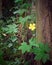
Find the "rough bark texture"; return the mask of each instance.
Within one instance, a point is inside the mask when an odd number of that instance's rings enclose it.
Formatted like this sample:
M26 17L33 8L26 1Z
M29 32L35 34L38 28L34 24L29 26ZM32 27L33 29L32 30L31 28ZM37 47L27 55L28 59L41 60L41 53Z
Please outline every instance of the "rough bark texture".
M50 31L49 18L48 8L48 4L46 0L38 0L40 1L36 4L38 4L37 9L38 14L37 17L38 21L37 19L37 36L40 41L46 42L50 42Z
M37 0L37 36L38 40L44 42L45 44L47 41L52 49L52 0ZM52 59L52 50L50 54L50 55Z
M52 49L52 0L48 0L48 8L50 17L49 15L50 22L49 20L50 28L50 41L51 39L50 44L51 49ZM51 60L52 58L52 51L50 52Z

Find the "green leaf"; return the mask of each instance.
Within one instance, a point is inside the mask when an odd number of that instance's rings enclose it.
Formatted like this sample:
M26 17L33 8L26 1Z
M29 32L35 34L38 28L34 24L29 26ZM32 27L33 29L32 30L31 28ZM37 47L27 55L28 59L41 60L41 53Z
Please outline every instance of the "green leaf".
M22 50L22 53L29 52L30 52L31 46L27 45L26 41L25 43L24 41L22 44L21 42L21 46L17 49Z
M44 54L43 58L42 59L43 64L44 63L49 60L49 54Z
M15 21L17 19L13 16L11 17L12 21Z
M32 4L28 3L24 3L22 6L22 8L26 8L27 10L27 8L32 6Z
M17 22L19 22L23 25L27 22L29 22L27 21L31 19L31 16L27 16L25 17L19 17L19 21Z
M35 60L40 61L42 58L42 54L38 54L35 56Z
M0 48L0 58L3 54L3 52Z
M26 22L23 17L19 17L19 21L23 26L25 22Z
M17 33L18 29L16 24L9 24L11 25L7 25L7 27L3 28L5 27L2 28L5 33L6 31L7 35L9 33L10 34L14 33L12 34Z
M51 50L48 44L49 43L45 44L45 47L44 48L46 52L49 52Z
M15 4L16 3L23 1L24 0L15 0Z
M41 60L44 56L45 54L40 48L36 49L38 48L34 49L34 53L36 54L35 59L37 60Z
M44 53L45 51L45 47L44 43L39 43L39 47Z
M13 46L12 42L11 44L10 42L8 45L9 48Z
M28 10L24 9L18 9L20 10L16 10L16 11L12 13L21 15Z
M13 42L15 42L17 39L17 37L15 36L11 36L10 40Z
M36 38L32 38L29 40L29 44L32 46L38 47L39 45L40 44L36 43L37 39Z
M35 60L42 60L43 64L44 63L48 60L49 60L49 54L47 52L49 48L45 48L45 47L49 47L45 44L41 43L40 42L39 47L32 48L34 49L32 51L35 55Z
M42 43L39 43L39 47L45 52L49 52L50 50L49 46L46 42L46 44Z

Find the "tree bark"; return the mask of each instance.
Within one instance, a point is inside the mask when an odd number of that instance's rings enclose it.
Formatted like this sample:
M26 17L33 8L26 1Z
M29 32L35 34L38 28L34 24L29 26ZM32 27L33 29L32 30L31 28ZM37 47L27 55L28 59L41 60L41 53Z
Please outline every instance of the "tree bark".
M48 5L47 0L38 0L38 1L37 5L38 3L37 8L37 37L39 41L48 42L50 42L50 31L49 18Z
M37 11L37 23L36 21L37 26L35 27L37 27L36 31L36 35L39 42L40 41L46 43L48 43L51 48L52 48L52 0L37 0L37 7L36 5ZM52 60L52 51L51 49L50 56ZM49 4L50 4L50 5L49 6Z
M48 0L48 6L49 14L49 18L50 22L49 20L50 28L50 41L51 39L50 44L51 49L52 49L52 0ZM52 61L52 50L51 50L50 55Z

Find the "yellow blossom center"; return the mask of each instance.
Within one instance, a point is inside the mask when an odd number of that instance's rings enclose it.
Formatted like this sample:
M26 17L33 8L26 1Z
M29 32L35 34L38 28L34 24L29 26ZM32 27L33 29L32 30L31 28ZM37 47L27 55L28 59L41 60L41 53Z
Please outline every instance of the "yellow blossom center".
M36 24L34 23L30 23L29 25L29 29L33 31L36 29Z

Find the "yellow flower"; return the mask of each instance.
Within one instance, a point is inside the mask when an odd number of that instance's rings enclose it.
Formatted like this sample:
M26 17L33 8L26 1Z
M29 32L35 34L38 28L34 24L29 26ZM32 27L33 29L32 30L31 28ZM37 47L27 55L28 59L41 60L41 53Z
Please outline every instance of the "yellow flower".
M36 29L36 24L34 23L30 23L29 25L29 29L33 31Z

